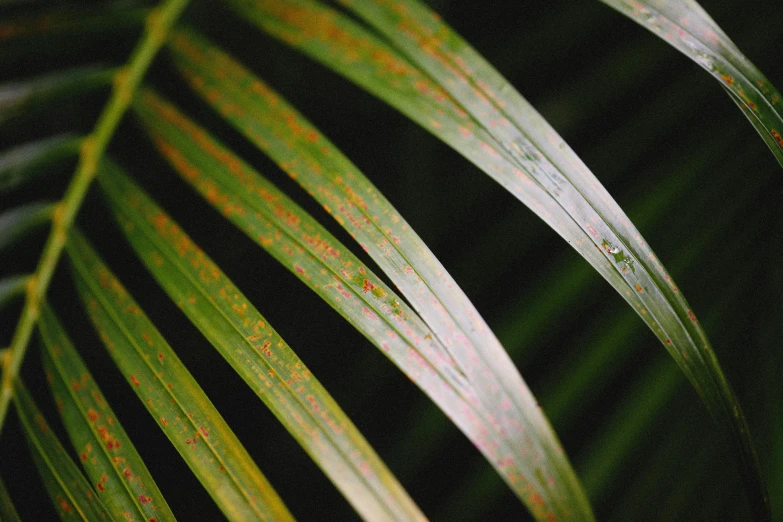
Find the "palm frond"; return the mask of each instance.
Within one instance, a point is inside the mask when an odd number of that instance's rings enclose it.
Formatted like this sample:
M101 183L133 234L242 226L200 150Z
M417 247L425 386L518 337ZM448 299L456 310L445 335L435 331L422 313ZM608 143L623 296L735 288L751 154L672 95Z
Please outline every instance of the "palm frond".
M507 520L778 519L781 512L780 345L781 275L771 262L781 254L780 169L742 121L745 114L781 163L780 76L771 51L783 33L783 10L733 0L702 6L691 0L602 1L662 38L654 37L598 2L436 3L440 16L419 0L233 0L210 2L115 0L90 3L5 2L0 7L0 358L3 370L0 391L0 517L4 519L219 519ZM682 54L717 78L721 90Z

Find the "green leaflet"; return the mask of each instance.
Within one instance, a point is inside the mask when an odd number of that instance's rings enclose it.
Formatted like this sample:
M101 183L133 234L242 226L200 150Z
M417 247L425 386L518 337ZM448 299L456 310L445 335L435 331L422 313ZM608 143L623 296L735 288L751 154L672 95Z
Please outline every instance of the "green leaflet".
M768 146L779 163L783 166L783 101L779 92L745 56L695 0L600 0L606 4L632 19L664 40L694 61L718 80L732 99L737 104Z
M576 339L576 344L591 348L566 360L541 387L540 403L558 429L575 429L574 411L588 409L603 387L623 365L623 361L638 357L641 347L633 346L633 336L638 335L641 326L630 309L620 315L598 324L592 330L587 340ZM645 380L650 383L648 390L637 394L638 400L623 399L600 436L591 443L578 465L593 502L601 503L606 495L609 482L614 487L629 478L628 474L647 479L648 469L627 472L627 461L632 449L643 443L655 426L646 424L654 420L654 409L648 404L667 400L664 388L673 393L681 390L679 374L668 360L657 362L657 369L651 369ZM445 504L447 508L436 515L447 520L459 515L469 519L481 518L480 507L497 503L499 495L497 488L490 488L489 473L483 470L465 481ZM673 272L684 273L697 270L698 251L720 249L720 227L735 221L742 208L740 202L757 193L760 179L755 179L751 189L735 195L736 199L713 232L704 237L694 249L680 253L673 267ZM705 321L709 328L733 319L732 305L746 290L751 278L745 273L731 283ZM660 496L662 491L657 490L641 505L632 487L629 502L638 508L653 505ZM729 256L722 257L728 266L746 256L743 247L735 247ZM690 468L687 458L673 457L661 461L670 463L674 460L680 460ZM626 520L638 520L637 516L621 519ZM657 464L659 459L652 458L651 462ZM752 236L761 240L762 234ZM638 405L648 401L644 408ZM658 481L658 487L666 481ZM613 403L606 408L614 409ZM668 363L666 369L659 367Z
M15 275L11 276L7 276L0 279L0 309L3 307L15 298L24 295L27 283L29 279L29 275Z
M752 511L757 519L769 519L768 497L747 423L741 408L716 359L702 327L681 292L638 231L589 170L557 134L505 79L431 11L413 0L341 2L391 42L390 46L340 13L309 0L235 0L231 3L251 21L383 99L460 152L523 202L573 246L618 291L657 336L692 383L726 436L733 440Z
M16 509L11 500L4 482L0 478L0 520L8 522L17 522L21 521Z
M159 332L78 231L72 231L67 247L79 293L95 327L113 359L156 422L228 519L237 521L254 520L293 520L281 500L194 379Z
M306 367L253 306L216 266L164 212L115 165L107 162L99 181L113 212L134 249L164 290L269 408L360 514L368 520L414 520L425 519L417 507L349 419Z
M64 102L75 96L83 96L99 88L109 86L116 70L93 67L82 67L48 74L21 82L13 82L0 85L0 125L15 117L22 116L37 109L47 108L58 102Z
M25 236L26 234L48 222L51 218L54 210L54 205L47 203L31 203L8 210L0 214L0 251L6 248Z
M0 23L0 42L4 51L0 56L0 65L14 65L19 62L38 58L40 52L65 53L82 50L97 35L111 34L116 37L132 34L142 26L149 9L134 7L124 9L122 3L109 2L108 5L89 5L67 4L51 7L52 2L43 9L36 9L27 14L9 16L6 12Z
M144 33L138 42L126 64L115 74L112 85L113 91L96 122L93 130L81 143L78 162L65 192L53 216L51 231L39 259L35 272L31 277L26 301L16 326L8 357L4 358L2 381L0 388L0 431L4 424L13 392L13 382L22 366L41 304L45 297L68 235L97 170L99 162L131 101L136 90L172 27L187 5L189 0L163 0L155 10L151 11L146 21ZM11 23L0 26L0 34L4 38L14 37L19 31L24 32L24 24ZM50 29L57 25L57 16L42 20L35 29ZM79 27L87 31L89 24L86 20L79 20Z
M78 155L80 146L83 138L67 135L56 136L21 145L5 151L0 156L0 193L11 189L45 175L52 170L52 166L69 158L74 158Z
M151 91L145 91L133 106L159 149L185 180L192 185L213 205L325 300L379 348L429 395L489 459L501 474L516 471L496 464L498 451L513 455L508 443L479 403L474 391L456 363L434 334L408 306L355 256L323 227L271 184L229 151L216 142L203 130ZM528 475L535 476L535 469L529 469Z
M596 347L585 351L576 351L572 357L564 356L562 362L555 365L548 377L539 385L538 400L547 416L558 430L570 429L580 410L590 405L602 389L602 382L609 380L623 368L623 361L631 360L639 350L629 349L634 335L639 335L641 325L631 309L615 317L609 326L599 323L590 328L588 339L574 339L575 345ZM550 333L548 326L571 312L571 307L561 305L578 301L580 295L591 292L599 281L590 277L591 268L577 258L572 258L558 274L554 274L517 308L529 308L528 302L536 302L535 309L528 311L524 318L517 319L519 312L510 311L509 321L496 330L514 359L524 372L538 348L538 341ZM764 178L751 179L741 192L728 188L732 177L722 173L706 196L713 206L732 194L732 201L723 206L721 215L714 220L716 228L703 234L674 260L672 270L676 273L686 273L686 267L694 267L694 260L699 253L703 253L719 244L721 226L727 226L738 219L743 203L742 197L755 197ZM683 169L680 175L668 179L666 185L658 186L658 191L633 205L636 214L642 214L646 222L656 221L662 213L682 205L682 200L687 198L687 169ZM414 462L426 461L429 452L445 442L446 426L428 423L426 444L419 443L415 448L408 448L421 426L416 423L397 445L396 455L412 456ZM736 171L748 161L748 154L742 154L721 165L736 178ZM681 210L684 218L695 217L713 207L702 202ZM473 498L479 490L486 491L474 481L454 495L459 498ZM414 413L411 418L435 419L428 410ZM673 241L683 241L688 231L676 231L680 235L672 235ZM710 161L709 166L716 165L727 158L717 156ZM651 209L641 212L649 204ZM598 500L591 495L593 503Z
M14 380L14 401L18 415L23 426L27 442L47 491L59 515L62 520L82 520L88 522L103 520L112 520L102 503L48 425L19 377Z
M66 430L97 493L115 519L125 518L143 520L171 521L175 519L151 475L124 430L115 414L109 405L50 307L44 303L38 323L44 347L44 368Z
M515 493L540 520L550 517L592 519L591 510L577 479L555 435L510 359L462 291L417 235L391 205L344 155L278 95L239 64L193 32L179 30L171 40L170 48L178 65L191 86L324 206L378 264L421 316L457 364L471 393L504 439L512 452L505 453L494 438L481 440L478 444Z

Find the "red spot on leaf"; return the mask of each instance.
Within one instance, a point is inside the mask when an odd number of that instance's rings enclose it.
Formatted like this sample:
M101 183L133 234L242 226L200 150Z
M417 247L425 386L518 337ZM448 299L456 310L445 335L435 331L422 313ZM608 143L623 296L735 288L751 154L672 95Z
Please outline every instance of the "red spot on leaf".
M140 385L140 383L138 379L135 375L131 375L130 378L131 381L133 385L138 386Z
M60 497L58 497L58 501L61 509L65 512L71 512L72 509L69 503L64 498Z
M375 285L373 283L366 279L364 279L363 284L363 292L366 293L375 289Z

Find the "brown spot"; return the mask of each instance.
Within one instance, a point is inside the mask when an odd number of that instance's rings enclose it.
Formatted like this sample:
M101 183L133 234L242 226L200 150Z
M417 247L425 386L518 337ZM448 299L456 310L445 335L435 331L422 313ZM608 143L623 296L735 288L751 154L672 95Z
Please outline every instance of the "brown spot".
M70 505L64 498L60 497L58 497L59 504L61 509L65 512L71 512L72 509Z
M373 283L366 279L364 279L363 282L363 292L366 293L369 291L374 291L376 287Z
M131 374L130 379L132 383L132 384L138 387L140 384L140 383L136 376Z
M771 133L773 137L780 146L783 147L783 137L777 130L773 129L771 129Z

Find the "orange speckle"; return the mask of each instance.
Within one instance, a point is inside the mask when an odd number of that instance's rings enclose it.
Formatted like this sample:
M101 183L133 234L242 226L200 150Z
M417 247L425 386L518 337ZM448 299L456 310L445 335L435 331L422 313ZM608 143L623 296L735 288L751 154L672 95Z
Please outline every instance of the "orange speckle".
M138 387L140 385L140 381L138 379L135 375L131 375L130 378L132 384Z
M777 130L773 129L771 129L771 133L773 137L780 146L783 147L783 137Z
M369 291L373 291L376 287L373 283L366 279L364 279L363 284L363 292L366 293Z
M72 509L70 505L64 498L60 497L58 497L59 504L61 509L65 512L71 512Z

